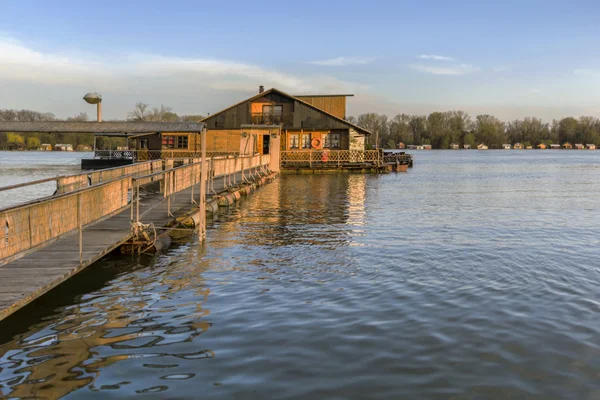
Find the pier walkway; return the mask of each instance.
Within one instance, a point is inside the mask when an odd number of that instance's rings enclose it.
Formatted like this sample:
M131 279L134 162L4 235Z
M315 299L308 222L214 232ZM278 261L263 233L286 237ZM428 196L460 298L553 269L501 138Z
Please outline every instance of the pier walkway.
M202 163L197 159L160 160L66 177L57 178L57 193L53 196L0 210L0 321L133 238L133 225L139 223L154 227L158 233L177 217L197 208L203 211L207 200L219 193L224 193L244 182L250 182L269 173L270 156L254 156L207 159L204 181ZM205 199L201 198L201 182L205 182ZM202 224L200 234L205 231Z

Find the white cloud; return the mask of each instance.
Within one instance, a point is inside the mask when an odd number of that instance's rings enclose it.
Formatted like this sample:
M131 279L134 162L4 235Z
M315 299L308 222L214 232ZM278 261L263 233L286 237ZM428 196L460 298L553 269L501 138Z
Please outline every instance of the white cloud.
M69 115L80 110L69 111L81 100L79 95L73 98L74 93L96 91L102 93L106 100L105 106L109 112L111 98L114 106L130 108L136 100L172 106L175 111L192 112L201 107L202 112L225 106L256 92L260 84L268 88L273 87L292 93L323 92L352 92L366 89L364 85L348 82L323 74L294 74L267 67L237 61L206 58L167 57L153 54L87 54L83 52L54 52L40 51L14 39L0 37L0 86L6 89L0 92L0 104L8 108L23 107ZM120 118L126 114L125 110L115 111L112 118ZM32 97L33 91L40 93Z
M507 66L494 66L496 67L492 67L492 71L498 73L503 72L507 72L511 70L511 68Z
M268 68L236 61L205 58L191 58L169 57L147 54L137 54L120 57L116 54L101 58L83 54L69 54L47 53L33 50L18 41L0 38L0 80L18 80L55 85L95 82L106 84L137 78L152 78L177 81L185 80L192 85L223 89L241 90L251 88L259 84L294 92L319 90L323 87L341 87L356 86L328 76L303 76L291 74Z
M309 62L309 64L334 67L341 66L358 65L362 65L370 63L377 59L374 57L338 57L336 58L328 59L324 60L314 61Z
M435 75L466 75L478 72L481 70L478 67L467 64L458 64L454 65L444 66L443 67L435 65L412 64L408 66L415 70L420 72L427 73Z
M442 61L452 61L456 60L452 57L438 55L428 54L422 54L418 56L418 58L427 60Z

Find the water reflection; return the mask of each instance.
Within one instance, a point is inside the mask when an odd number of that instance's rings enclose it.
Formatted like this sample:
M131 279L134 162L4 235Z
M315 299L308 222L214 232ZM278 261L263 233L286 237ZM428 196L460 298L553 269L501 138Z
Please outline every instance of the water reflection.
M177 367L177 362L164 363L163 359L180 360L197 360L215 357L212 350L189 347L176 348L173 344L190 343L201 334L207 331L211 325L206 319L210 312L203 306L210 292L202 280L202 273L207 265L191 262L202 256L202 251L189 244L176 250L180 263L172 265L168 256L161 256L146 267L132 269L97 291L82 295L74 304L64 307L46 321L33 325L28 333L0 346L0 394L21 398L33 395L45 398L59 398L79 388L87 386L92 390L117 389L124 385L130 385L129 381L115 382L109 377L101 377L100 371L116 363L125 363L129 360L143 360L143 367L164 369ZM194 376L186 373L165 375L158 380L187 379Z
M29 313L38 312L0 348L0 382L2 395L83 398L144 395L157 398L347 398L594 398L600 391L599 303L597 293L600 227L600 184L596 178L599 153L567 152L559 161L541 152L433 152L420 153L418 165L409 173L380 176L356 175L283 176L227 212L209 230L204 251L192 240L147 263L126 259L111 276L42 312L26 308L18 319L26 321ZM109 269L114 259L97 265Z

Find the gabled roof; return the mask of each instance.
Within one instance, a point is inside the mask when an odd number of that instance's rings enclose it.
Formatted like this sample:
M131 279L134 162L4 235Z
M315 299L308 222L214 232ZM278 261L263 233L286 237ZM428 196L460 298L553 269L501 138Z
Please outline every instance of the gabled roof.
M299 98L286 93L274 88L270 89L235 104L209 116L208 116L200 121L203 122L217 115L221 114L242 104L248 102L250 102L271 93L274 93L298 102L310 108L326 115L354 129L363 134L367 135L371 135L371 132L323 110Z

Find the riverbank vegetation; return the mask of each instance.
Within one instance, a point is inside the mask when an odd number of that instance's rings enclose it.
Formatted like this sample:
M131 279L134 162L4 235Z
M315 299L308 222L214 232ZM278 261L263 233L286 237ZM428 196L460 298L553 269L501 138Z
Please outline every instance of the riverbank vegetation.
M478 115L473 119L463 111L451 111L447 112L435 112L428 115L415 115L399 114L389 120L387 115L368 113L356 117L349 117L350 121L373 132L369 140L368 146L375 146L376 142L381 148L397 148L399 143L420 145L429 144L435 149L448 149L452 143L461 145L466 144L474 148L480 143L484 143L493 148L500 148L502 144L521 143L524 147L531 146L535 147L542 143L546 144L565 143L600 144L600 120L593 117L568 117L548 123L533 117L504 122L491 115Z
M94 138L93 134L61 133L6 133L0 132L0 150L37 150L44 144L50 144L53 149L56 144L69 143L76 149L81 146L93 146ZM144 103L138 103L128 115L127 121L197 122L204 117L200 115L179 115L173 112L171 108L163 106L153 108ZM24 122L47 121L58 121L54 114L27 110L0 109L0 121L19 121ZM127 144L126 139L116 138L97 137L97 147L103 149L116 149ZM86 121L90 120L86 113L81 113L72 117L67 118L66 121Z
M368 139L367 147L397 148L399 143L420 145L429 144L435 149L448 149L450 144L469 145L474 149L478 143L485 143L491 148L499 148L506 143L521 143L524 147L531 146L535 147L542 143L547 145L564 142L600 145L600 120L593 117L568 117L548 123L533 117L504 122L491 115L478 115L473 118L463 111L449 111L447 112L434 112L428 115L417 115L399 114L390 119L387 115L371 113L362 114L357 117L348 117L349 121L374 133ZM60 143L71 143L75 149L80 145L93 146L93 135L89 134L0 133L0 149L38 149L44 142L53 145ZM170 107L162 106L153 108L144 103L137 103L126 119L132 121L196 122L202 119L202 115L177 115ZM0 121L47 121L58 120L53 114L26 110L0 110ZM98 148L116 148L127 144L124 139L115 138L98 138ZM88 121L88 114L82 113L66 119L69 121Z

